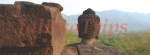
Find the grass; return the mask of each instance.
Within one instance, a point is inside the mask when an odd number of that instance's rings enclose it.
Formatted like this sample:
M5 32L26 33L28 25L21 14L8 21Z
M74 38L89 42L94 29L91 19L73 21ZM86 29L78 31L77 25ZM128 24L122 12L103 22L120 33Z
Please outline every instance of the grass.
M96 43L103 44L108 46L112 46L117 48L121 51L127 54L128 55L150 55L150 31L145 31L143 32L134 32L123 34L113 34L109 40L107 38L107 34L100 34L100 36L98 40L97 39ZM69 33L67 35L66 41L66 45L80 42L81 39L77 37L77 34L75 34L71 33L73 34Z

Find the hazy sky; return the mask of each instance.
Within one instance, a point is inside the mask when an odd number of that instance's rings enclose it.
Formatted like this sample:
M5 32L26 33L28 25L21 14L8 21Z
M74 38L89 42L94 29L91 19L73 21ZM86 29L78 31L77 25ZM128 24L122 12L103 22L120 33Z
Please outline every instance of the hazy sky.
M32 1L30 2L41 4L43 2L54 2L58 3L62 5L64 9L62 13L69 15L77 14L81 14L82 12L83 11L88 8L91 8L96 11L113 10L111 9L115 10L119 10L127 12L131 12L146 13L150 13L150 0L0 0L0 4L12 4L16 1Z

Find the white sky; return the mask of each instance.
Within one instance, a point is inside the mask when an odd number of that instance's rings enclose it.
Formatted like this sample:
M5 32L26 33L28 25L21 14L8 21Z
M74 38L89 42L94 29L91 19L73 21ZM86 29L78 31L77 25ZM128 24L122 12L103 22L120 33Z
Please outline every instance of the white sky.
M81 12L87 9L87 8L91 8L96 11L113 10L111 9L115 10L119 10L127 12L131 12L146 13L150 13L150 0L0 0L0 4L12 4L16 1L29 1L35 3L41 4L43 2L54 2L58 3L62 5L64 9L62 13L69 15L79 14L83 13Z

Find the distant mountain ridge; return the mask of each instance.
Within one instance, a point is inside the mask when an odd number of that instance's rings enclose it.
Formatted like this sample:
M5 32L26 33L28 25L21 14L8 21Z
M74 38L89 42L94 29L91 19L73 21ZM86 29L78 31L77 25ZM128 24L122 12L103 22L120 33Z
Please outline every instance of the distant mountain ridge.
M125 23L128 24L127 29L130 30L149 30L150 28L150 14L139 13L135 13L125 12L117 10L105 10L107 11L96 12L96 16L97 14L99 16L101 20L101 24L105 24L106 23L108 27L109 25L110 24L114 24L118 23L120 25ZM66 16L68 15L62 14L62 15L66 20L69 25L70 26L76 23L77 25L77 20L79 16L79 15L83 14L81 12L81 14ZM107 18L108 22L105 21Z

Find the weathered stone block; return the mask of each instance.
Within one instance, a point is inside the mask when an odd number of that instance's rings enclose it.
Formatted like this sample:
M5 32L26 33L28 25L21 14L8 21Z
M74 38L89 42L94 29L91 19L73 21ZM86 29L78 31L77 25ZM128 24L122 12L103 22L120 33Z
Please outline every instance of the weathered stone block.
M65 26L66 22L61 15L61 14L58 8L56 7L51 7L43 5L31 3L32 2L15 2L15 4L1 4L0 7L0 55L6 54L7 55L60 55L61 52L64 46L65 42L65 35L64 37L65 31Z
M64 9L63 8L60 4L54 3L50 3L44 2L41 4L46 6L53 7L57 7L58 8L60 12Z
M117 49L113 47L109 46L102 45L98 44L88 45L83 45L76 43L78 44L72 44L65 47L62 52L61 55L124 55L124 53L122 53Z

